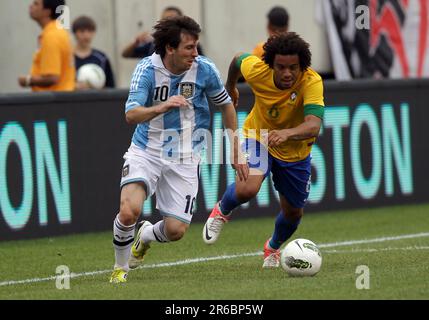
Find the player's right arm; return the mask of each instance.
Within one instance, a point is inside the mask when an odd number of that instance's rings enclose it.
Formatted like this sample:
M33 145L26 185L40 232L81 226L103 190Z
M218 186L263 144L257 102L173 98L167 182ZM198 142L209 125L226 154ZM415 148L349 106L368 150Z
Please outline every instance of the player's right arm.
M126 121L130 124L137 124L149 121L158 116L169 111L170 109L184 107L188 107L188 103L183 96L172 96L166 101L162 103L155 106L148 107L142 106L138 106L131 109L126 112Z
M230 64L228 72L228 75L225 87L232 100L234 107L238 107L239 92L236 86L237 83L239 78L243 77L242 73L241 72L241 64L243 59L249 56L249 54L243 53L239 53L235 55Z
M234 107L238 107L239 92L237 88L236 87L238 80L242 75L241 74L240 66L238 63L239 58L242 54L240 53L236 55L235 55L230 64L228 72L227 80L225 86L226 89L232 100Z

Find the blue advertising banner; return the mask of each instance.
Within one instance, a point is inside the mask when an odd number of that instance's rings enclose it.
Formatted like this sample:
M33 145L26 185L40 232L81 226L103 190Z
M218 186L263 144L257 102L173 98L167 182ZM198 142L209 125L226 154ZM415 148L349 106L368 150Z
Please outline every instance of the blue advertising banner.
M99 92L23 95L7 95L0 98L0 240L25 239L78 233L110 230L119 208L120 182L124 154L129 146L134 127L127 124L124 117L124 103L127 97L127 91L111 90ZM429 202L429 184L427 177L429 147L426 140L425 127L429 112L425 105L429 84L428 80L414 80L410 81L391 80L387 81L328 82L324 85L326 109L321 133L312 151L312 182L306 212ZM228 163L228 146L223 134L212 134L212 164L202 164L201 169L199 194L193 207L195 221L205 221L212 208L222 195L227 185L234 181L234 172ZM278 197L270 179L266 179L257 197L237 210L236 218L275 216L279 209ZM244 85L240 88L240 105L237 110L240 127L253 105L253 96L249 88ZM146 219L157 221L160 217L155 208L156 198L146 201L141 213ZM213 107L211 132L222 132L221 113Z

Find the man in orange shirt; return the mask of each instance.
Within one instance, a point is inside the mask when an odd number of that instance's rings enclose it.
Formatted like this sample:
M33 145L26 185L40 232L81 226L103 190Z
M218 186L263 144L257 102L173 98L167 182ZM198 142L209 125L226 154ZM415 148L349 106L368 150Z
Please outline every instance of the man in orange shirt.
M61 13L57 8L65 5L65 0L34 0L30 7L30 17L38 23L43 30L39 38L39 48L33 57L33 64L29 75L19 77L18 82L23 87L31 87L33 91L73 91L75 88L75 73L73 51L71 39L69 34L65 29L58 25L56 19L60 17Z
M268 21L267 25L267 29L269 37L283 33L288 31L289 23L289 14L285 8L279 6L275 6L268 12L267 17ZM264 41L257 44L253 50L252 54L262 59L264 51L263 46L266 41Z

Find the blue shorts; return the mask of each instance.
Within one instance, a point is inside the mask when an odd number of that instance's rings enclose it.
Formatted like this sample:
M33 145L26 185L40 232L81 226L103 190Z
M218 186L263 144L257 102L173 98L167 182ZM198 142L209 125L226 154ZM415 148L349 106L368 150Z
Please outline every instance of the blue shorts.
M254 139L246 139L242 146L243 152L247 153L249 167L259 170L264 173L264 177L267 177L271 172L275 189L283 196L284 196L291 206L295 208L303 208L309 196L311 179L311 154L305 160L294 162L288 162L280 160L272 156L264 146Z

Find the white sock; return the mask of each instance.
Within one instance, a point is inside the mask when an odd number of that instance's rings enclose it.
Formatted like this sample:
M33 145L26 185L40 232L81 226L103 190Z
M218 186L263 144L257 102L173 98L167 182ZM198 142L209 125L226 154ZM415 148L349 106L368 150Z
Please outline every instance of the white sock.
M164 227L165 222L162 220L153 225L153 226L146 227L142 233L141 234L141 239L144 243L148 243L152 241L156 241L162 243L169 242L169 240L165 234Z
M113 232L114 237L113 240L113 244L115 252L115 268L121 268L126 271L130 270L129 269L128 261L130 254L130 249L134 241L134 234L135 224L128 226L124 226L119 220L119 215L117 215L114 221Z

